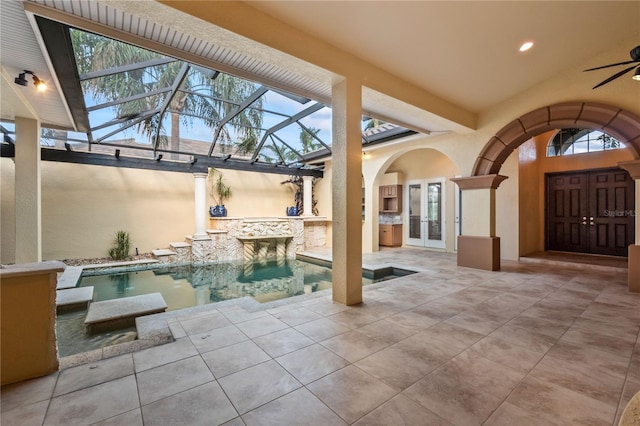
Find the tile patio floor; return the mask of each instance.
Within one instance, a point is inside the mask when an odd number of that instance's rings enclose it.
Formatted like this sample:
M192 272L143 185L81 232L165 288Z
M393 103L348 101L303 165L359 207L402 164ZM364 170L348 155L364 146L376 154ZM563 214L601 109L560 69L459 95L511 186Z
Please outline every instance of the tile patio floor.
M423 272L365 288L362 306L348 307L332 303L329 295L312 298L296 298L295 302L248 310L238 306L228 306L189 316L178 316L170 321L176 342L63 370L50 376L4 387L1 391L1 425L266 425L524 425L615 425L627 401L640 389L640 295L627 293L625 271L551 266L539 263L502 262L502 272L489 272L457 267L455 255L412 249L395 249L364 256L364 264L390 263L421 268Z

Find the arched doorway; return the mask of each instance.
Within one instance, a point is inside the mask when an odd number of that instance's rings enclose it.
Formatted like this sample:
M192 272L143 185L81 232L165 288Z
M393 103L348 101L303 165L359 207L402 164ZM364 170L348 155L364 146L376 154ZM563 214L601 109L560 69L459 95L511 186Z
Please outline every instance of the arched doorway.
M530 142L543 134L557 129L576 128L599 130L625 143L624 153L625 157L603 165L591 166L594 170L566 169L576 173L553 173L540 179L539 188L546 198L553 194L553 199L539 198L539 205L546 207L542 215L547 215L551 209L553 213L565 214L562 209L572 203L578 205L577 200L586 207L586 211L574 212L578 222L571 224L556 222L558 235L550 235L557 230L551 228L552 222L545 217L541 222L545 233L541 250L549 249L606 254L626 255L626 245L634 243L634 232L626 231L624 237L608 243L612 246L620 245L620 241L626 241L621 247L597 247L607 235L611 237L623 227L618 224L614 225L608 224L613 216L597 218L595 214L589 212L588 202L594 203L596 199L595 191L599 194L606 194L608 189L601 186L604 181L620 181L620 176L627 173L617 167L618 163L639 158L640 132L640 117L616 107L593 103L575 102L548 106L528 113L514 120L498 132L488 142L476 160L472 174L477 177L496 175L504 162L514 150L526 142ZM627 211L635 200L633 193L634 182L627 177L627 189L610 189L610 193L626 191L631 198L630 203L617 210ZM600 203L597 208L603 212L618 209L607 205ZM558 240L574 238L579 242L575 244L558 244ZM525 193L534 190L530 182L526 190L521 187L520 196L529 196ZM559 185L574 181L574 187L553 187L549 190L549 185ZM586 188L579 187L578 181L582 182ZM594 233L596 229L605 230L598 234ZM523 234L523 223L521 219L521 237ZM603 167L609 167L607 176ZM521 247L521 255L527 253ZM586 201L591 192L591 201ZM549 172L543 168L542 174ZM633 218L629 221L633 227ZM591 237L591 245L587 242Z

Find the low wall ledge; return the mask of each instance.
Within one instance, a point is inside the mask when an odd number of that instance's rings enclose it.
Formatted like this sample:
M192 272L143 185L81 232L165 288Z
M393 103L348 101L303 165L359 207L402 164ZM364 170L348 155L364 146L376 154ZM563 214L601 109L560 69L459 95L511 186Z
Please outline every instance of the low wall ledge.
M4 278L44 274L62 272L66 267L65 263L58 261L47 261L41 262L19 264L3 266L0 270L0 277Z
M282 239L293 238L293 234L275 234L273 235L240 235L236 237L238 239L242 241L246 240L251 241L249 240L254 240L277 239Z

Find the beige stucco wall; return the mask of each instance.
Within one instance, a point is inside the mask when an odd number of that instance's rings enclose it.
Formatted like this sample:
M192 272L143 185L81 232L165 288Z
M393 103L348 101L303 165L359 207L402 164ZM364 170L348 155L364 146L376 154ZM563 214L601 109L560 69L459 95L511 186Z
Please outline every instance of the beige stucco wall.
M587 170L617 166L618 162L634 160L630 150L624 149L557 157L546 157L546 151L547 145L554 132L547 132L528 141L519 148L519 174L520 180L519 197L520 215L519 219L520 229L520 256L525 256L545 249L545 174L554 172Z
M132 235L132 255L137 247L142 254L157 248L167 248L170 242L184 241L184 237L194 233L194 178L192 174L49 162L42 162L42 208L43 260L105 257L117 230L126 230ZM233 196L225 203L231 216L284 216L286 206L293 204L293 192L281 182L287 179L286 175L264 174L224 170L224 176L232 188ZM4 158L1 163L2 183L1 191L2 263L13 263L15 242L15 201L13 179L14 168L11 160ZM213 203L209 195L208 205Z

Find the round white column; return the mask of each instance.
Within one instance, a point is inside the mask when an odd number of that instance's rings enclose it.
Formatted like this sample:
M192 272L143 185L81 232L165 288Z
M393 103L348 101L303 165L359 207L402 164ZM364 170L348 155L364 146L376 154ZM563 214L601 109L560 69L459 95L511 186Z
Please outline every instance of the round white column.
M313 216L313 200L312 195L313 185L312 187L313 180L313 176L303 176L303 212L302 216Z
M195 228L194 237L207 237L206 228L206 218L207 209L206 204L207 200L206 183L207 173L194 173L195 181Z

